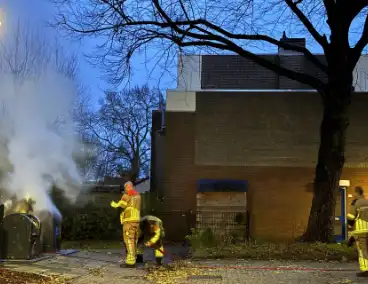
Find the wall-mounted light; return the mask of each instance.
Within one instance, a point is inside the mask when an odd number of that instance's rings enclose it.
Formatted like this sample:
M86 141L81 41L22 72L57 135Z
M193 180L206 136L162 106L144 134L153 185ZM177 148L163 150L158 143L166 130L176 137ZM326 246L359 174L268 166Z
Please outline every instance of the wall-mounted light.
M340 180L339 182L339 186L344 187L349 187L350 185L350 180Z
M348 197L351 198L353 197L353 194L348 194Z

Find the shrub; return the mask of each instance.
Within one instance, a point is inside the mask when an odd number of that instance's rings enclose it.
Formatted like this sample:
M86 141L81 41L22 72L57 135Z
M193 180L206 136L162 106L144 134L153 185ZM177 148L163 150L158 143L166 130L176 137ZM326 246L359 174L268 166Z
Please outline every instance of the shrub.
M235 241L238 237L238 236L235 231L229 234L224 233L222 234L217 234L210 229L208 228L206 229L200 230L192 229L190 235L186 236L186 238L190 243L192 248L195 249L203 248L220 247L226 246L226 245L235 243Z
M186 239L190 241L192 247L196 248L205 247L211 247L216 246L217 243L216 236L212 231L211 229L206 229L202 231L197 231L199 230L192 229L191 231L191 235L187 236L186 235Z

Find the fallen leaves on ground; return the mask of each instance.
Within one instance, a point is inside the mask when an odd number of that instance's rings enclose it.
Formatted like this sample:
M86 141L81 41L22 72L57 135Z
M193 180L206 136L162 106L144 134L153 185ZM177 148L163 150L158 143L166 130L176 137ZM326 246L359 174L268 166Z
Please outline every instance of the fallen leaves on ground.
M179 261L175 263L164 267L152 267L148 268L149 273L147 274L146 278L150 281L156 284L177 284L180 280L184 280L188 277L193 276L198 276L203 275L202 271L189 263L183 261Z
M45 276L37 274L16 271L4 268L0 268L0 284L62 284L66 283L66 279L60 276L54 275L56 276Z
M103 268L90 268L88 269L89 273L90 274L94 276L103 277L104 275L105 269Z

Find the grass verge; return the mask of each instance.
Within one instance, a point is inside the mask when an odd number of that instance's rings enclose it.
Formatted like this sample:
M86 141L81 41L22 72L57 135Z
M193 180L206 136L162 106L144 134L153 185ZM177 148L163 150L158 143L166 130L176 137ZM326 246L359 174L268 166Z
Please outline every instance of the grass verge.
M123 249L124 245L119 241L109 241L89 240L84 240L82 241L63 241L61 245L62 250L63 249L79 249L84 250L103 249Z
M195 259L243 259L266 260L297 260L320 261L357 261L357 253L356 248L350 248L343 244L325 244L321 243L309 244L296 243L294 244L273 244L251 245L232 245L208 247L202 247L192 248L192 257Z

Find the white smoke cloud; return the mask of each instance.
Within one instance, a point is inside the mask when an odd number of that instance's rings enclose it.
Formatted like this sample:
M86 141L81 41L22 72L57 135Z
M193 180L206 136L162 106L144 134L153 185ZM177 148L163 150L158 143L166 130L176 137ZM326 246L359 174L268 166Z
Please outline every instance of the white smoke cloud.
M79 147L70 113L77 94L77 89L72 81L50 68L44 72L32 77L26 77L20 82L14 82L14 77L6 74L0 74L0 171L4 173L2 182L3 186L12 194L16 194L18 199L30 196L36 201L35 210L52 210L53 206L48 197L48 193L53 183L64 190L68 198L75 198L78 193L78 186L82 183L73 155Z

